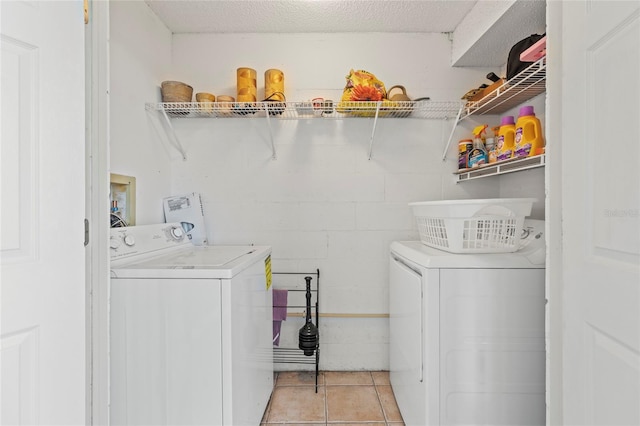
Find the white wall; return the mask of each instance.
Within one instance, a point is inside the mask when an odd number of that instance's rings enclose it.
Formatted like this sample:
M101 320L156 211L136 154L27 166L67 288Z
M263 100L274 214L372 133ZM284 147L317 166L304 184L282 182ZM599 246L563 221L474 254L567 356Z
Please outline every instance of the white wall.
M452 173L457 167L457 143L476 123L469 119L457 130L446 162L440 160L453 122L409 119L387 119L379 121L371 160L367 160L372 119L325 120L272 120L278 158L273 161L266 119L185 119L172 122L186 150L187 160L168 148L144 112L144 103L157 100L159 83L168 79L184 81L199 91L235 95L235 68L246 65L258 71L258 97L263 97L265 69L278 68L284 71L287 101L300 101L319 96L338 100L350 68L370 70L388 86L403 84L411 97L429 96L435 100L456 100L470 88L482 84L489 69L450 68L451 42L442 34L187 34L170 36L140 4L115 2L112 22L117 43L112 48L113 115L112 170L138 177L138 224L162 221L160 198L193 191L202 193L209 239L212 244L265 244L273 246L273 271L321 271L321 313L382 314L388 313L388 245L393 240L418 238L408 201L500 197L500 178L456 184ZM327 318L321 322L322 346L321 368L331 370L388 369L388 322L386 318ZM303 319L290 317L283 328L283 344L296 346L295 336Z
M321 271L321 313L388 313L388 246L393 239L417 239L416 226L407 202L433 199L498 196L499 188L471 181L468 185L455 185L452 173L457 166L456 146L452 146L452 155L445 163L440 159L452 122L406 119L380 120L376 134L372 161L367 156L372 119L277 121L274 126L278 159L272 160L265 119L235 120L183 120L175 123L176 131L187 145L187 161L173 159L173 193L200 192L203 196L210 241L216 244L272 244L274 271ZM451 69L449 65L451 46L445 34L400 34L194 35L175 35L173 47L174 78L191 84L198 91L235 95L235 70L242 65L258 70L258 97L263 97L264 70L277 67L285 72L285 90L289 101L307 100L317 96L339 100L350 67L371 71L388 86L403 83L411 97L428 96L435 100L456 100L470 88L481 83L488 70ZM388 320L333 318L322 321L321 369L388 369ZM288 320L283 329L283 344L293 343L302 318Z
M158 139L155 128L149 124L150 117L145 113L145 102L160 102L159 83L168 78L171 62L171 33L144 2L116 1L110 3L110 161L111 172L136 177L137 192L136 197L136 224L145 224L163 222L162 199L169 192L171 178L169 157Z

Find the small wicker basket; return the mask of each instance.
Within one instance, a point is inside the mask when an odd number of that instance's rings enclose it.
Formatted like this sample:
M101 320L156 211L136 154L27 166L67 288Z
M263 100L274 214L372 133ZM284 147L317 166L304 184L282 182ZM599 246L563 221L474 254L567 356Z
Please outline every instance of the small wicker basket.
M200 93L196 93L195 98L196 96L196 101L199 102L205 103L206 102L211 103L216 101L215 95L205 92L198 92Z
M162 102L192 102L193 89L192 87L184 83L176 81L164 81L161 85L162 98Z

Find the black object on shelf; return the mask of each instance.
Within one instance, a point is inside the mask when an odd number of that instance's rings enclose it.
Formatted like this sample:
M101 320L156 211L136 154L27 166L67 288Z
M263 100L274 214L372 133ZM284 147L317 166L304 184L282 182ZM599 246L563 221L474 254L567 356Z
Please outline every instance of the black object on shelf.
M486 75L486 78L495 83L496 82L497 82L501 79L493 72L491 72Z
M306 289L295 288L286 290L289 292L305 292L306 305L297 305L287 304L287 308L305 308L305 323L298 333L298 348L293 348L273 346L273 359L274 363L290 364L315 364L315 391L317 394L318 388L319 365L320 353L319 318L319 284L320 272L317 268L315 273L301 272L273 272L274 278L281 275L303 275L306 282ZM312 323L312 311L315 311L315 325ZM311 301L315 293L315 304ZM274 288L278 280L274 279ZM315 275L315 285L313 285L314 277Z
M319 335L318 328L313 323L311 319L311 283L312 277L309 276L305 277L306 285L306 319L305 324L299 331L299 349L303 350L305 356L312 356L318 344Z

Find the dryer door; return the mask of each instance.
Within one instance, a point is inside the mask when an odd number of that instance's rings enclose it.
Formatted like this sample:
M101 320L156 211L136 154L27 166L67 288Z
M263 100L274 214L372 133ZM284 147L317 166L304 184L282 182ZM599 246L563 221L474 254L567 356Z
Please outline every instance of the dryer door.
M399 373L403 381L414 382L423 382L423 376L423 323L422 301L423 295L421 271L407 263L397 256L392 256L390 267L390 336L391 350L390 355L391 371Z
M390 379L397 402L406 425L426 425L426 400L427 396L424 369L424 359L423 352L425 345L423 298L423 278L421 270L393 253L390 262Z

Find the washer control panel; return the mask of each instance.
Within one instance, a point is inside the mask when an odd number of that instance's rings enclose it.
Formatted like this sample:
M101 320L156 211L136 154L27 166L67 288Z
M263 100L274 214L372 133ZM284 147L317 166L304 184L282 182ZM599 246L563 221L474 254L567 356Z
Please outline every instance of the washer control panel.
M545 223L543 220L525 219L524 224L521 235L520 234L521 242L520 240L519 251L530 245L535 246L536 249L545 247Z
M521 236L520 247L518 251L521 255L526 256L534 265L544 265L546 260L546 249L545 226L545 221L541 220L525 219Z
M110 229L110 256L112 260L125 258L133 256L156 252L184 245L192 245L180 223L165 223L160 224L113 228Z

